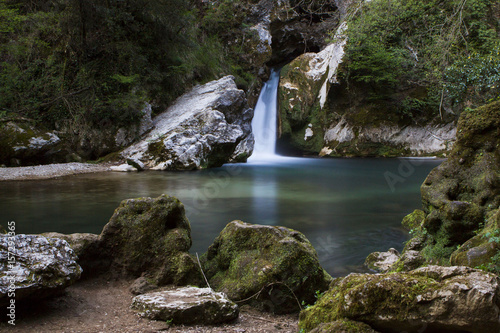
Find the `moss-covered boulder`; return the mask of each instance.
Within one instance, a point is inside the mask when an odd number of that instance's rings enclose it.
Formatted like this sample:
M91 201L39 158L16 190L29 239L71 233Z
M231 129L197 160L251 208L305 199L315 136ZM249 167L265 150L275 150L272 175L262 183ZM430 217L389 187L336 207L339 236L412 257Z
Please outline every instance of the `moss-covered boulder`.
M366 323L376 330L383 332L445 332L449 331L458 332L491 333L500 331L500 279L496 275L465 267L452 267L430 266L404 273L380 274L351 274L346 277L334 280L329 290L318 301L315 305L301 312L299 326L307 332L311 331L323 323L329 323L345 318Z
M143 274L153 283L157 285L174 284L178 285L195 284L201 282L202 276L194 258L187 253L191 245L190 224L186 217L183 204L175 197L163 195L157 198L141 198L124 200L115 211L109 222L104 228L99 237L104 254L112 259L111 270L124 276L137 277Z
M464 265L472 267L479 267L487 269L500 274L500 210L498 210L491 212L491 216L487 221L485 227L478 234L467 241L451 254L450 261L452 265Z
M245 223L241 221L233 221L226 226L202 258L202 266L211 286L216 290L226 293L231 300L255 306L267 311L278 313L287 313L300 311L300 303L314 304L316 292L327 290L331 278L320 266L316 252L304 235L294 230L282 227L256 225Z
M463 112L458 123L457 141L453 150L448 159L430 173L421 187L423 209L426 215L423 225L427 234L426 246L422 252L428 260L440 259L447 261L453 251L473 237L484 228L486 219L489 213L500 206L500 100L477 109Z

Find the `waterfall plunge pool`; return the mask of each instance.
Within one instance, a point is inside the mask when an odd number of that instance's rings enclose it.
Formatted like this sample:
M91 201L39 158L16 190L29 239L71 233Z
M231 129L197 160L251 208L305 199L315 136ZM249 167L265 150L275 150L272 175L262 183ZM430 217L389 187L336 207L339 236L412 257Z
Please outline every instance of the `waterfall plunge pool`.
M0 209L3 226L9 221L16 221L16 233L39 233L51 231L66 233L84 232L99 233L112 215L121 200L146 196L155 197L164 193L178 197L184 204L192 229L193 245L190 252L204 253L226 224L237 219L250 223L285 226L303 232L316 249L323 267L334 276L341 276L353 271L359 271L367 255L374 251L385 251L391 247L401 250L408 234L401 228L402 217L421 207L419 187L431 169L440 164L442 160L424 159L340 159L278 158L267 162L227 165L220 168L188 172L99 173L72 176L49 180L0 182Z

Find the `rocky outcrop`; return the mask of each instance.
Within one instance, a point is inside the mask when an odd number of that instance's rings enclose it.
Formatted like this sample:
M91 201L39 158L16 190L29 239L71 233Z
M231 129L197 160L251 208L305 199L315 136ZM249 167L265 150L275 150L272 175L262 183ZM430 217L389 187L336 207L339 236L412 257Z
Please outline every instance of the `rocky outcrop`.
M498 243L494 234L498 227L498 222L494 215L500 204L500 102L495 102L483 107L462 113L458 125L458 131L456 144L448 159L430 173L421 187L423 212L417 219L422 222L413 235L421 242L422 254L429 262L443 261L448 262L453 251L455 263L474 265L479 263L484 264L487 256L491 258L497 253ZM480 261L476 260L480 253L486 254ZM499 264L490 261L494 266Z
M202 258L202 266L211 286L216 290L226 293L231 300L241 302L255 306L267 311L278 313L285 313L299 311L300 305L296 302L314 303L316 291L326 290L331 278L320 266L316 252L304 235L296 231L282 227L275 227L249 224L241 221L233 221L226 226Z
M152 130L138 142L124 150L121 154L124 158L142 162L146 168L158 170L188 170L219 166L231 160L240 162L245 161L253 149L251 133L251 120L253 113L246 103L245 93L237 88L233 76L227 76L218 80L194 88L189 92L182 96L170 107L166 111L154 118Z
M319 53L305 53L294 60L282 69L278 93L279 105L279 138L278 145L283 146L284 141L289 143L293 148L306 152L319 152L324 145L323 140L326 116L324 110L326 99L331 85L337 82L337 69L342 60L346 39L344 32L347 27L346 23L342 23L339 27L332 43L327 46Z
M138 311L139 315L153 320L170 321L174 324L200 324L205 325L218 324L234 320L238 317L239 311L238 306L227 298L225 294L215 292L208 288L184 287L175 289L156 292L136 296L133 300L131 308Z
M457 129L453 122L443 122L439 119L426 119L418 123L404 118L404 115L395 113L386 106L363 101L361 97L352 97L343 81L341 85L337 79L337 71L342 61L346 41L345 32L348 28L345 22L338 27L332 43L316 53L307 53L298 57L282 69L279 91L279 131L278 150L284 153L300 155L305 154L325 156L411 156L446 155L453 145ZM348 3L355 12L359 5ZM353 98L359 100L354 106L351 102Z
M18 301L34 298L38 299L58 295L67 287L80 278L82 270L76 261L77 257L66 241L62 240L35 235L29 235L19 234L14 236L0 235L0 305L3 306L9 303L9 298Z
M189 255L188 251L191 246L190 224L186 217L183 204L177 199L170 196L163 195L157 198L141 198L124 200L115 211L108 224L104 227L99 239L103 256L111 259L111 270L121 276L137 277L144 275L148 280L157 285L175 284L177 285L198 284L202 277L195 260Z
M29 123L17 122L10 121L4 124L0 124L0 165L12 166L29 165L49 163L54 159L61 149L61 140L57 134L53 131L45 131L35 127Z
M301 312L299 327L309 332L323 323L329 323L346 318L362 322L381 332L391 332L454 331L478 333L492 333L500 331L500 291L499 278L493 274L465 267L451 267L430 266L404 273L380 274L351 274L344 278L336 279L325 294L315 305Z

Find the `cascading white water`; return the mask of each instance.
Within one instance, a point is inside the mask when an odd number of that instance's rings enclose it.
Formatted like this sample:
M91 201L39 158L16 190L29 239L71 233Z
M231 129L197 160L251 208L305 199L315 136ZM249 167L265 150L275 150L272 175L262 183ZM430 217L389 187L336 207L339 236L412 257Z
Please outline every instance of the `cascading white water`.
M252 155L248 160L266 160L271 159L275 156L277 119L277 91L279 83L280 74L279 70L272 70L269 80L264 84L254 111L254 116L252 122L252 130L255 140L254 150Z

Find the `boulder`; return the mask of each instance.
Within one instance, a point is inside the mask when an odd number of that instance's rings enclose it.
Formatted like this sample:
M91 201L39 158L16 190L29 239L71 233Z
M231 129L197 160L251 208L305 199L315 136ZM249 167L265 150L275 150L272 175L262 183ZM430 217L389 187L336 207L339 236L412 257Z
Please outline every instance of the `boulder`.
M102 255L98 235L89 233L84 233L64 234L52 232L40 234L49 239L55 238L66 241L74 252L77 257L76 261L83 269L82 277L90 277L104 270L108 262Z
M394 264L400 259L400 253L396 249L392 248L385 252L374 252L369 255L366 259L364 264L370 269L380 272L385 272L389 271Z
M145 168L160 170L188 170L219 166L231 160L242 162L250 155L253 148L251 137L251 120L253 113L247 104L244 91L238 89L232 76L227 76L218 80L196 87L176 100L174 104L165 111L153 119L153 128L135 144L125 149L121 154L122 158L142 162ZM239 144L246 141L244 145Z
M320 266L316 252L304 235L299 232L284 227L256 225L245 223L241 221L233 221L227 225L202 257L202 266L211 286L216 290L226 293L231 300L255 306L263 310L278 313L288 313L300 310L299 303L314 304L316 291L326 291L331 278Z
M11 298L17 301L29 299L39 299L58 295L68 286L72 284L80 278L82 270L76 261L77 257L66 241L37 235L28 235L20 234L13 236L6 234L0 234L0 305L3 306L9 303Z
M115 211L108 224L104 227L99 239L104 256L111 258L111 270L118 274L133 277L140 277L143 273L156 285L174 284L178 285L197 284L201 281L202 277L195 259L188 252L192 242L190 232L190 225L185 213L183 204L174 197L163 195L157 198L141 198L124 200Z
M0 165L12 166L31 165L49 163L53 162L55 158L54 156L58 154L61 149L61 140L57 134L53 131L46 131L28 123L15 122L11 121L4 124L0 123Z
M336 279L325 294L315 305L301 312L299 327L309 332L323 323L328 323L345 318L366 323L376 330L383 332L419 332L426 331L439 332L454 331L478 333L497 333L500 329L500 280L498 276L483 271L461 266L446 267L438 266L428 266L408 272L385 274L351 274L344 278Z
M235 320L239 314L239 310L238 306L227 298L223 293L215 292L208 288L184 287L171 290L160 291L141 295L134 297L131 308L138 311L139 315L153 320L170 321L174 324L199 324L204 325L217 324Z

